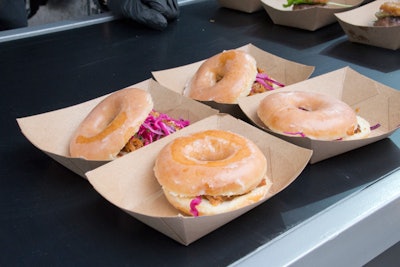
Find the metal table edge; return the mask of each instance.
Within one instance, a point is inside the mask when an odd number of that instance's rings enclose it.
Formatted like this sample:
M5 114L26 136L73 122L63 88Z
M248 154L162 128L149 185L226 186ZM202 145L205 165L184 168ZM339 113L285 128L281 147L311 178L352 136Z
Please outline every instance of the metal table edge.
M312 266L348 266L362 266L395 244L400 240L400 232L397 227L400 223L400 168L397 168L374 183L359 191L353 193L341 201L319 213L283 234L270 241L248 255L231 264L230 266L259 266L266 263L270 266ZM328 253L332 250L336 253Z
M76 28L83 27L106 22L111 21L118 18L110 12L106 12L104 13L98 14L85 17L78 19L69 20L65 20L57 22L34 26L25 27L11 30L0 31L0 43L10 41L26 38L37 36L45 34L58 32ZM203 0L179 0L179 6L183 6L198 2L205 1Z
M0 32L0 43L5 42L26 38L52 33L59 32L71 29L88 26L114 20L116 18L109 13L101 13L103 14L93 15L85 18L73 20L65 20L58 22L28 27L9 30L4 31Z

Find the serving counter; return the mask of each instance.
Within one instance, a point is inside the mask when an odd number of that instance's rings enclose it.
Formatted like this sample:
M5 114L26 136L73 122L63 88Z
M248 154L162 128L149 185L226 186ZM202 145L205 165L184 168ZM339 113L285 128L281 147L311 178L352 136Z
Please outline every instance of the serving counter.
M312 77L348 66L365 76L398 90L400 78L400 52L360 44L350 43L337 22L313 32L274 25L264 10L250 14L219 7L215 0L190 2L182 6L180 18L161 32L150 30L130 21L106 18L69 27L40 30L39 34L17 31L14 39L9 34L0 36L0 86L2 93L0 109L2 127L1 154L0 266L91 266L224 266L229 265L250 266L357 266L365 264L400 241L400 136L398 131L388 138L314 164L309 164L295 181L283 191L254 209L187 246L182 245L137 220L111 204L96 192L89 182L70 171L33 146L22 134L15 119L74 105L151 78L151 72L180 66L202 60L225 49L236 48L250 43L268 52L286 59L315 67Z

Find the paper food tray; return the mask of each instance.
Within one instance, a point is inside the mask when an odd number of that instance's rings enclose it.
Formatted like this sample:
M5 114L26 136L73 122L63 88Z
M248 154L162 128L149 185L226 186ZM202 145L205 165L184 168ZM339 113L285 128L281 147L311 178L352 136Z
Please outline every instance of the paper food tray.
M313 154L309 163L314 163L369 144L390 136L395 131L400 127L400 91L386 86L358 73L349 67L346 67L341 69L327 73L287 87L279 90L289 90L310 91L322 93L338 98L351 106L358 114L369 122L371 126L380 125L377 129L372 130L368 138L353 140L339 141L341 140L329 141L312 140L306 137L282 135L271 132L257 116L257 110L259 103L266 95L275 92L264 93L241 99L239 105L243 111L255 125L287 141L305 148L313 150Z
M340 12L346 11L358 7L364 0L337 0L331 2L348 5L350 6L346 7L334 5L319 6L302 10L292 10L292 6L288 7L284 7L282 6L288 2L285 0L261 0L262 5L274 24L297 28L305 30L314 31L330 24L337 22L336 18L334 14Z
M106 199L132 216L182 244L187 245L218 228L262 203L285 188L297 178L307 164L311 156L311 151L294 145L273 136L251 125L226 114L217 114L197 122L177 132L173 135L165 137L152 145L133 152L125 156L86 173L89 181L98 192ZM266 155L268 167L267 176L272 185L267 196L259 202L234 211L216 215L193 217L181 215L166 199L154 175L153 170L155 159L161 149L174 138L207 129L219 129L232 131L242 135L253 141L262 151Z
M253 13L262 9L261 1L259 0L217 0L218 4L222 7L240 11L247 13Z
M346 34L349 41L393 50L396 50L400 48L400 26L384 27L376 27L372 25L376 19L375 14L379 9L380 5L387 1L384 0L377 0L379 1L374 1L358 8L344 12L335 14L338 20L340 25Z
M16 119L22 132L25 136L32 144L55 160L82 177L86 178L85 173L110 161L101 161L87 160L79 158L73 158L69 156L69 144L73 134L86 115L106 96L102 96L95 99L69 107L45 113ZM165 113L174 118L181 118L188 120L192 123L217 113L218 111L196 101L181 96L181 95L165 89L154 80L150 79L140 83L130 86L148 91L152 96L155 110L161 112Z
M251 44L247 44L247 45L237 48L250 54L256 59L257 67L263 69L267 74L283 84L288 85L308 79L313 72L315 68L314 66L308 66L296 62L290 61L267 52ZM174 68L152 72L153 77L163 86L182 95L186 85L200 66L205 60L202 60L194 63ZM200 101L223 113L227 113L237 118L245 120L246 118L239 106L236 104L224 104L211 101ZM210 57L216 55L214 54L210 54Z

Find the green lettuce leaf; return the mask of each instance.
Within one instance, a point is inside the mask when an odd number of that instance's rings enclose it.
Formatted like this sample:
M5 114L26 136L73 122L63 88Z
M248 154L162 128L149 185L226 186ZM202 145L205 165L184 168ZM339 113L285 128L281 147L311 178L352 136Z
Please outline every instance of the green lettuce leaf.
M286 4L283 4L283 7L289 7L296 4L314 4L313 0L288 0Z

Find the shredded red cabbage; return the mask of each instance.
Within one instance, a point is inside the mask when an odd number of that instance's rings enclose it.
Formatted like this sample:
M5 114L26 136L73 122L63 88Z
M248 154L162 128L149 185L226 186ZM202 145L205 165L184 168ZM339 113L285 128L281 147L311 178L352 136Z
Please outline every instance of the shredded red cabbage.
M257 77L256 80L256 82L260 83L263 87L269 90L274 90L274 88L268 84L262 79Z
M196 206L200 204L202 200L200 196L197 196L197 197L191 200L190 205L190 213L194 216L196 217L199 216L199 213L196 207Z
M271 83L276 85L280 87L284 87L285 85L273 79L266 74L264 73L257 73L256 77L256 81L260 83L261 85L270 90L274 90L274 87L270 85Z
M374 130L380 127L382 125L378 123L370 127L370 130Z
M142 125L141 125L137 134L138 137L143 140L145 146L146 145L157 140L189 125L191 123L187 120L181 119L174 119L166 114L157 112L153 110L148 116Z
M306 137L306 135L302 132L284 132L285 134L292 135L300 135L302 137Z

